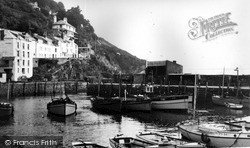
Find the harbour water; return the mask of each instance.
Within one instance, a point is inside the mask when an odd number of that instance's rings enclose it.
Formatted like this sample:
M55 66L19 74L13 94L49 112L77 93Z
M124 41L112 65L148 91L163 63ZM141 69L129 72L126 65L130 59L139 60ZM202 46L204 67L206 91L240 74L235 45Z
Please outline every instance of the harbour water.
M179 122L191 118L191 115L183 113L173 113L161 111L151 111L150 113L132 112L124 114L105 114L92 111L89 98L84 94L79 94L77 95L70 95L69 97L76 102L78 107L76 115L66 117L59 117L47 114L47 103L51 100L50 96L30 97L25 97L15 98L10 101L14 106L15 110L13 116L8 118L2 118L0 121L0 136L63 136L63 142L65 147L71 147L71 142L79 139L96 142L105 146L110 146L109 143L108 138L116 135L120 133L127 135L133 136L140 131L163 129L174 126ZM214 106L209 104L208 108L213 114L223 116L231 116L238 117L245 116L250 114L248 109L238 110L230 110L225 107ZM204 104L202 104L203 108Z

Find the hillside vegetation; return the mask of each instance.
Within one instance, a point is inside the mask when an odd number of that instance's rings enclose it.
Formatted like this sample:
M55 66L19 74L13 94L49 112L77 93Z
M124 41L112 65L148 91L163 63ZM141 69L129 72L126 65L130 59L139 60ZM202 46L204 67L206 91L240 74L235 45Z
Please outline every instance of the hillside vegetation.
M80 48L90 43L95 54L89 59L72 59L59 66L56 59L51 61L47 60L40 63L39 67L34 69L34 80L40 80L44 78L50 78L54 76L60 79L83 79L89 76L111 76L112 74L120 72L125 73L137 73L141 71L145 68L145 61L138 58L123 50L122 50L95 34L94 29L89 20L85 19L79 6L73 7L67 11L62 2L56 2L52 0L0 0L0 28L4 28L12 30L17 30L23 32L27 32L31 34L36 33L43 36L52 36L53 13L57 15L57 19L60 20L67 16L68 22L76 28L78 39L75 41ZM32 2L37 2L40 9L41 10L33 9L29 3Z

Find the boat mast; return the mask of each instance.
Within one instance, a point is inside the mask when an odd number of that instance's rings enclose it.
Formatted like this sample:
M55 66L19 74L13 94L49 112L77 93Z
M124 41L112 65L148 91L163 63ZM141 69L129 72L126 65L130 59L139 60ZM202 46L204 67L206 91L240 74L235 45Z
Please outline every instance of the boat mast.
M7 88L8 86L7 95L7 101L9 101L10 95L10 80L8 80L8 84Z
M237 66L236 69L233 71L237 71L237 88L236 97L238 97L239 91L239 70Z
M194 92L193 105L193 116L195 119L196 106L197 92L197 76L195 73L194 77L195 75L194 86Z
M225 72L225 66L223 69L223 75L222 86L222 90L221 94L222 98L224 95L223 90L224 92L223 88L224 90L224 84Z

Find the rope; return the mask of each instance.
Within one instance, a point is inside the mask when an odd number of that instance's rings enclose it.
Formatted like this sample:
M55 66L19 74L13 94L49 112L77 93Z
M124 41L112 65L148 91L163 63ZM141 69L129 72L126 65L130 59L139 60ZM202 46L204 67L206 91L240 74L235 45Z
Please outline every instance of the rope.
M230 146L228 147L231 147L236 144L238 139L239 139L240 135L244 132L241 132L235 140L234 143Z

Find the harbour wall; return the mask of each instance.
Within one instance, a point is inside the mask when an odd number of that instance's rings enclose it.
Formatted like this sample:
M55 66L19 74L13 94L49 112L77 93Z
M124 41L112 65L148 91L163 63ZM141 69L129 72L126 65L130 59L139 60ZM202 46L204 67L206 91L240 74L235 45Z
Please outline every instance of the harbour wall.
M4 83L0 83L0 98L3 99L7 98L8 93L9 91L9 97L11 98L15 97L30 96L38 96L55 95L59 94L64 91L65 93L70 94L74 94L87 92L87 82L77 81L70 81L54 82L50 81L48 82L16 82Z
M120 87L118 83L103 83L100 85L92 83L93 84L88 84L87 89L87 95L97 95L105 97L110 97L119 96L124 97L125 95L125 89L128 94L136 95L139 94L143 94L143 92L144 84L121 84ZM231 86L224 86L223 88L220 86L197 85L197 104L198 108L208 108L212 106L212 101L211 99L213 95L219 95L222 93L232 96L236 96L237 91L237 87ZM180 85L154 85L154 95L176 95L181 94L194 95L194 86ZM239 93L239 97L243 97L243 95L248 96L250 96L250 87L241 87Z

